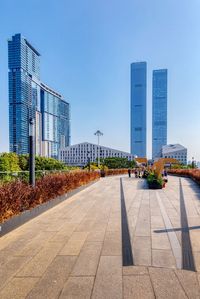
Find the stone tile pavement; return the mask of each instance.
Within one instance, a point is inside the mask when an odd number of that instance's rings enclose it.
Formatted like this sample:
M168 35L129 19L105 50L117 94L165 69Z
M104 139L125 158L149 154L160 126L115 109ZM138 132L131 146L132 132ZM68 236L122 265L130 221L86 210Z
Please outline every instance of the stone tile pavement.
M133 298L200 298L200 188L189 179L181 178L188 220L189 231L194 259L197 272L182 270L181 218L180 211L180 194L179 177L170 177L166 188L162 190L148 190L144 181L139 179L123 177L123 184L134 262L134 266L122 267L121 209L120 192L120 180L118 176L103 179L15 230L4 236L0 240L0 299L14 299L23 298L36 299L45 298L49 299L58 298L126 299Z

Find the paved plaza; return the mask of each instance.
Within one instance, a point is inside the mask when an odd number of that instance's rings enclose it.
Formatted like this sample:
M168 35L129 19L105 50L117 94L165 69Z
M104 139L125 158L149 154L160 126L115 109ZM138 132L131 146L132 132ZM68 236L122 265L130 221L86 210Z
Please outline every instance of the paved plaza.
M148 190L145 180L132 178L115 176L102 179L84 190L4 236L0 240L0 299L7 299L38 299L43 298L52 299L56 298L105 299L158 298L200 298L200 188L190 179L174 177L170 176L167 186L162 190ZM130 264L123 266L125 261ZM129 258L132 254L132 264Z

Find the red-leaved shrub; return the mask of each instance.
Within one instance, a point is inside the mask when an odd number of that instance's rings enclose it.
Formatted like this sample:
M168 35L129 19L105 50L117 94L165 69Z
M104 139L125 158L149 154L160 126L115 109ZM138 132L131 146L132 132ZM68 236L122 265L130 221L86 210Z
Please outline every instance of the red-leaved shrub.
M198 183L200 184L200 169L170 169L172 170L168 170L169 175L170 173L176 175L182 176L189 177L193 179Z
M128 169L109 169L105 171L105 175L107 176L118 175L127 174L128 173Z
M13 216L19 214L23 211L34 207L40 204L48 201L60 195L62 195L83 185L98 179L101 175L97 172L74 171L67 173L59 173L47 175L44 178L37 180L35 189L26 183L19 180L4 184L0 185L0 223Z

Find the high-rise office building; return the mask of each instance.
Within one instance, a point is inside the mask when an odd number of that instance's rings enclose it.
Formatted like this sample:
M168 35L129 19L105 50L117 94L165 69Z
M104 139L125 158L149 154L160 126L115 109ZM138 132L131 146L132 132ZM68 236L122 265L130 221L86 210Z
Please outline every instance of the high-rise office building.
M10 151L20 154L25 154L29 152L29 121L32 117L35 121L35 138L36 154L57 158L59 147L70 145L70 126L69 103L65 102L61 95L51 89L40 81L40 53L20 34L15 34L8 42L9 91L9 131Z
M161 154L162 146L163 146L167 144L167 69L162 69L160 70L154 70L153 73L152 99L153 106L152 117L152 157L153 159L161 157L162 153Z
M59 149L70 145L70 110L69 103L63 100L61 95L47 87L45 84L41 83L41 101L42 123L43 128L42 133L42 155L50 157L58 158Z
M8 42L8 47L9 89L9 131L10 151L24 154L28 152L29 119L35 115L37 101L39 94L39 90L34 88L40 80L40 55L37 50L30 45L26 39L22 38L21 34L16 34ZM34 91L32 93L32 86Z
M131 63L131 154L136 155L139 157L146 157L146 92L147 70L147 64L148 63L144 62Z

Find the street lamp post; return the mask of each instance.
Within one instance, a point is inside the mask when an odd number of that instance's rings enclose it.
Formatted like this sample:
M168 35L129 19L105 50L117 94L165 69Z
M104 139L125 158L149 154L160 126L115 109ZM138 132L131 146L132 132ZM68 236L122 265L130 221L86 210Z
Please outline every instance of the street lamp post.
M34 188L35 186L35 151L34 132L34 120L35 119L31 118L29 120L29 182Z
M90 173L90 151L88 151L87 154L87 161L88 159L87 163L88 161L88 168Z
M98 130L93 134L96 135L98 138L98 168L100 165L100 151L99 147L100 141L100 136L103 136L103 133L99 130Z

